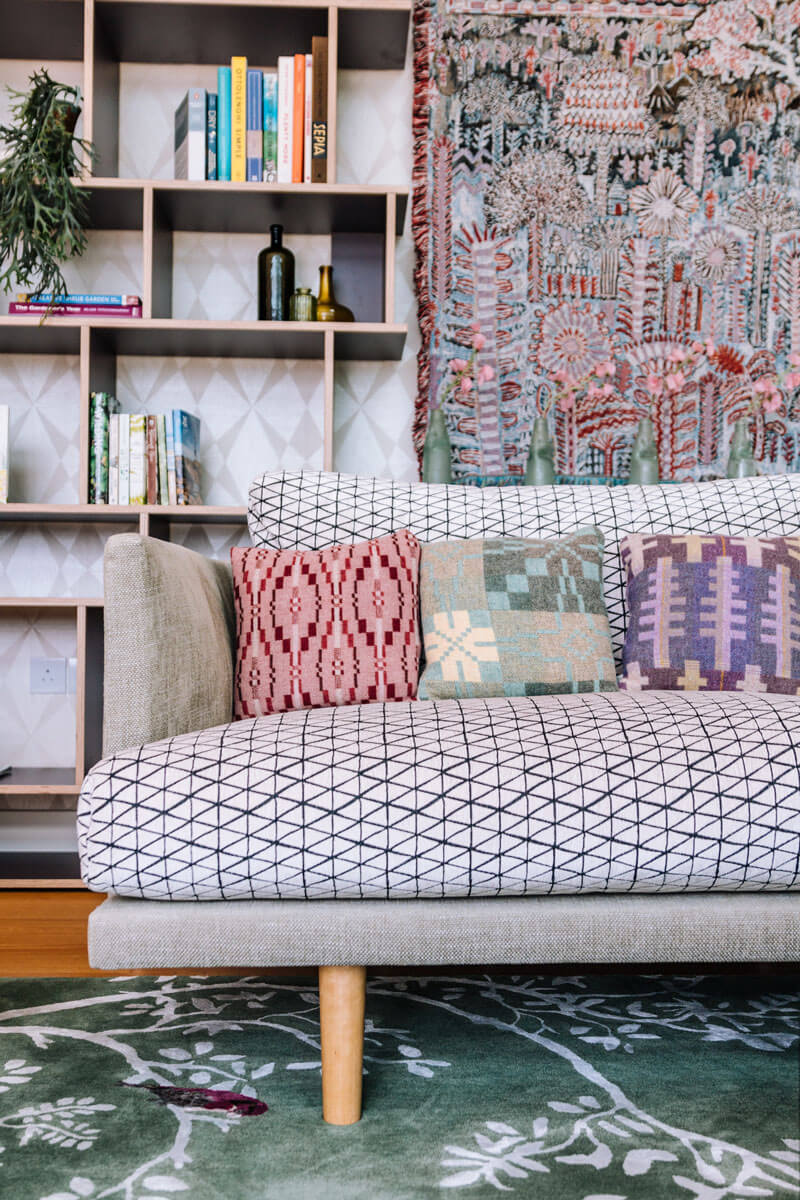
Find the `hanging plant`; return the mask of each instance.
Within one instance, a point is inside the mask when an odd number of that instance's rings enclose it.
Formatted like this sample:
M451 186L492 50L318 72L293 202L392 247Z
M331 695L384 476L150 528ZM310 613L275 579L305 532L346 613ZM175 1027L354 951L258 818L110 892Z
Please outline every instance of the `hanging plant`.
M61 267L66 260L81 255L86 247L87 193L73 182L94 153L91 143L73 136L80 109L78 89L52 80L44 68L30 76L30 92L9 91L14 99L11 124L0 127L0 291L8 291L15 285L36 293L64 294L68 291Z

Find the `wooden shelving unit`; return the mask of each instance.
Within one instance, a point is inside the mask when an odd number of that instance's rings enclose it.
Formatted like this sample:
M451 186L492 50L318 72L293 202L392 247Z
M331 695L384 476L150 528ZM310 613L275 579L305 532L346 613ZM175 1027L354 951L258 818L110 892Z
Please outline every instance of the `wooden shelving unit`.
M98 148L95 173L80 181L89 193L90 229L137 233L141 239L142 320L0 318L0 354L67 355L78 357L80 462L76 503L48 504L45 497L27 496L0 507L0 530L16 523L33 528L58 522L98 524L169 539L172 525L243 525L247 512L240 506L114 507L88 504L89 393L94 390L116 391L117 357L142 355L205 358L298 359L319 361L323 386L323 465L332 469L335 363L400 359L408 328L395 320L394 297L396 239L403 231L409 199L408 188L343 185L336 183L337 74L339 69L401 69L405 60L411 0L168 0L0 0L0 58L83 63L83 132ZM254 65L274 65L278 56L308 46L316 34L329 37L328 183L303 185L129 179L119 177L120 65L126 63L211 65L227 62L232 54L245 52ZM329 235L335 272L339 261L370 301L353 324L191 320L173 316L173 234L265 234L274 221L284 225L288 245L293 235ZM17 768L0 780L0 808L45 806L49 796L72 806L86 770L100 756L102 708L102 602L98 597L0 597L0 615L63 612L76 622L77 671L75 768ZM70 855L9 855L0 849L0 887L77 887L74 863Z

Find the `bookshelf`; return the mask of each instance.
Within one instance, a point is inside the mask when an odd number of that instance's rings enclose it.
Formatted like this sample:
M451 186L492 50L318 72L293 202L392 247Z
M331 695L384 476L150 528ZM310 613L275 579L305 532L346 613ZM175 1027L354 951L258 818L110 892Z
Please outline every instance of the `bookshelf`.
M39 532L57 524L102 529L102 536L130 530L170 540L193 528L244 528L247 510L237 505L111 507L88 504L89 393L93 390L117 391L117 359L122 356L305 360L319 364L322 402L322 464L333 469L334 378L337 363L398 361L403 353L408 327L395 319L396 239L403 233L410 195L407 186L362 186L336 183L337 74L340 69L399 70L405 63L411 0L303 0L0 0L3 35L1 59L72 62L83 75L82 132L99 151L93 173L80 181L89 191L89 231L121 232L138 240L143 319L57 318L40 325L38 318L0 316L0 355L68 356L77 362L73 390L64 400L73 414L78 467L74 497L68 503L50 503L46 495L12 495L12 502L0 507L0 531ZM319 35L328 37L328 182L322 184L230 183L120 177L120 74L126 64L212 66L244 52L255 65L274 65L278 55L297 51ZM189 234L264 234L273 222L284 224L287 242L300 235L327 235L335 268L338 259L373 299L353 324L186 319L173 313L175 236ZM77 661L74 766L18 766L0 780L0 812L61 811L74 808L84 773L101 754L103 609L100 596L0 596L0 620L47 621L57 615L71 624ZM62 853L7 853L0 846L0 887L78 887L76 859Z

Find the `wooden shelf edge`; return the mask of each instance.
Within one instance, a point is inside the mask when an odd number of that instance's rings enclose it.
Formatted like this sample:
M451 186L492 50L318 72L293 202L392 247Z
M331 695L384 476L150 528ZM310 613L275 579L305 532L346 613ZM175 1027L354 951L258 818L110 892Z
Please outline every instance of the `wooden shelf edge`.
M244 182L225 180L152 179L115 176L90 176L74 177L73 183L83 188L116 190L152 188L157 191L227 192L244 192L248 194L305 195L360 197L377 197L393 194L400 196L410 196L410 188L406 185L327 183L304 183Z
M0 521L48 520L87 523L103 522L138 525L141 515L166 518L180 522L199 522L208 521L222 523L229 520L233 524L246 520L247 508L242 506L193 505L179 506L141 505L115 506L91 504L40 505L26 502L13 502L0 505ZM15 601L15 597L8 597L7 601ZM84 603L78 599L73 603ZM25 603L30 598L22 598Z
M82 880L69 878L61 879L28 879L24 878L18 879L10 879L0 878L0 891L21 889L28 890L78 890L83 891L87 890Z
M17 596L5 596L0 598L0 608L35 608L72 609L103 606L103 598L99 597Z

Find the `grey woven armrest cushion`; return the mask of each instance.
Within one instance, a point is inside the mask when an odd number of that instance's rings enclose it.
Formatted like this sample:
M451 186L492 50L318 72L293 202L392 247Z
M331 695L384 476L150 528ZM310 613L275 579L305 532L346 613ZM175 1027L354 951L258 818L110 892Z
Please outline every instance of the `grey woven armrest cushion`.
M235 620L230 566L210 560L180 546L135 534L119 534L107 540L104 562L104 607L105 653L103 755L171 736L225 723L232 718Z

